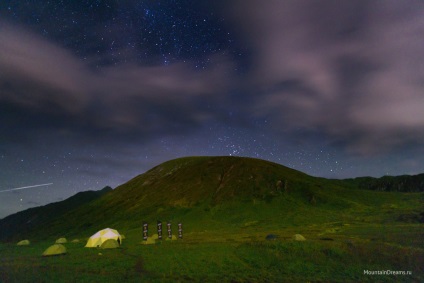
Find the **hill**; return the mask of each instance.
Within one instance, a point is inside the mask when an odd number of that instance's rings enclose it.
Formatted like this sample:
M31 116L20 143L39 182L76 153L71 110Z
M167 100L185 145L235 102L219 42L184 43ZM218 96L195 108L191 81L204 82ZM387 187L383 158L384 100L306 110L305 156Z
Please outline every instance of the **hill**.
M53 221L60 218L64 214L70 211L77 209L81 206L103 196L106 193L112 191L111 187L106 187L98 191L90 191L80 192L62 201L57 202L38 207L28 209L8 216L0 220L1 233L0 234L0 239L5 240L3 239L13 238L14 235L20 235L28 233L33 230L47 225Z
M417 174L419 175L385 176L380 178L364 177L343 180L345 183L345 185L351 185L358 188L379 191L386 191L409 192L424 192L424 174Z
M290 227L302 227L332 223L349 223L353 222L372 223L387 223L395 221L417 223L421 221L422 205L422 194L406 194L360 190L353 189L354 183L313 177L278 164L258 159L235 157L187 157L169 161L157 166L98 198L79 204L77 208L62 210L60 214L55 210L55 217L40 221L29 229L23 229L15 223L25 224L24 219L34 220L35 210L26 212L25 217L21 216L14 222L12 218L0 220L0 239L6 239L59 237L64 235L89 236L99 229L107 227L113 227L124 231L141 229L141 225L144 221L154 223L158 220L184 223L185 232L196 236L209 230L218 233L247 234L260 231L276 231Z

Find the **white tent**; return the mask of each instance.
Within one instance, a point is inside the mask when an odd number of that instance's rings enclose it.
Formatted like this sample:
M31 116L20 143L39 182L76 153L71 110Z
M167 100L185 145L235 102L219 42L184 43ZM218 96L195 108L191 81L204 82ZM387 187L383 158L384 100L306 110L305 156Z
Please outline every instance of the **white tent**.
M122 242L122 238L118 231L114 229L108 228L101 230L96 233L89 238L85 247L100 247L103 243L104 242L109 239L113 239L117 241L120 245Z

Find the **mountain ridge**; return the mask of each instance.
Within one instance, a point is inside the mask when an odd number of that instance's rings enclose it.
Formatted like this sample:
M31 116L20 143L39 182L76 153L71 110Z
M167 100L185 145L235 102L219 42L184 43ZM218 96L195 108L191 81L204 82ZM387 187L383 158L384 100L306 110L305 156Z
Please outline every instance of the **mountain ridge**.
M424 173L420 173L422 174L412 175L388 176L384 176L379 178L369 177L361 177L346 179L341 180L349 184L355 186L358 188L363 189L379 191L386 191L409 192L424 192Z
M171 160L158 165L112 190L109 190L101 196L81 204L71 209L63 209L61 214L56 213L55 217L47 219L39 224L28 229L9 221L7 226L4 220L0 220L0 240L7 240L31 237L38 238L69 235L91 234L104 227L119 227L123 229L139 229L143 221L152 222L161 219L172 221L185 221L188 231L197 231L205 225L219 229L223 224L237 229L249 226L253 223L261 223L262 227L276 228L289 225L312 224L331 221L352 221L356 219L386 221L396 219L418 222L422 212L416 203L423 194L411 195L405 192L402 198L410 199L409 203L400 202L398 192L383 192L368 190L359 190L357 183L347 180L333 180L315 177L273 162L253 158L217 156L219 157L187 157ZM11 232L5 233L7 227ZM20 225L26 225L21 220Z
M62 216L65 212L73 210L100 197L113 190L111 187L107 186L102 189L97 191L89 191L79 192L72 196L64 200L56 202L50 203L46 205L30 208L23 211L12 214L0 220L2 231L0 234L0 239L6 239L17 233L25 233L30 231L40 225L47 224Z

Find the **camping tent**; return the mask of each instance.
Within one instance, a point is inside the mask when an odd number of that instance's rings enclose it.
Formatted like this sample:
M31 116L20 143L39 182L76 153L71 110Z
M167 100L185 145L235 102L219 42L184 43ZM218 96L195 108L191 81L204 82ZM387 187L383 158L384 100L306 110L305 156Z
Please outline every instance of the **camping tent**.
M49 256L65 254L67 253L66 247L60 244L55 244L46 249L42 255L43 256Z
M119 248L119 243L114 239L109 239L105 241L101 244L100 248L103 249L108 249Z
M156 240L151 237L148 237L146 241L143 240L142 243L144 245L152 245L156 243Z
M118 231L114 229L107 228L102 230L101 230L96 233L89 238L85 247L100 247L103 243L104 242L109 239L113 239L117 241L119 245L120 244L122 243L122 238Z
M177 237L174 235L173 234L171 238L167 237L166 236L166 241L173 241L177 240Z
M19 242L16 244L19 246L29 245L30 243L30 241L28 240L23 240Z
M277 235L273 234L268 234L265 239L268 240L275 240L279 237Z
M295 234L293 237L294 240L297 241L304 241L306 240L305 237L300 234Z
M55 243L58 244L60 244L67 243L67 239L65 238L61 238L57 239Z

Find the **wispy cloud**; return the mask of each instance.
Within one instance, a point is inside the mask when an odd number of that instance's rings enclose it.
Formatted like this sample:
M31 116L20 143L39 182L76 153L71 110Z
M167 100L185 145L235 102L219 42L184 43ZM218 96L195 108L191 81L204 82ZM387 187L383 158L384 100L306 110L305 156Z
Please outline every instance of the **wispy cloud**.
M258 91L256 115L273 117L275 125L286 128L300 128L323 133L335 142L343 144L352 152L366 154L387 151L413 143L424 144L424 50L424 40L422 36L424 29L424 5L422 1L280 1L273 0L265 2L247 1L235 1L234 19L244 31L246 41L252 46L254 66L250 71L250 80Z
M3 114L12 127L51 129L57 132L92 135L98 139L99 135L130 134L146 138L159 132L182 132L203 122L219 118L220 112L210 110L209 105L224 105L225 95L231 80L230 69L231 61L221 56L211 58L213 67L207 70L198 71L189 63L178 63L167 66L143 66L133 63L107 66L94 70L89 62L85 62L53 42L17 27L3 23L0 32L0 101L3 106Z

